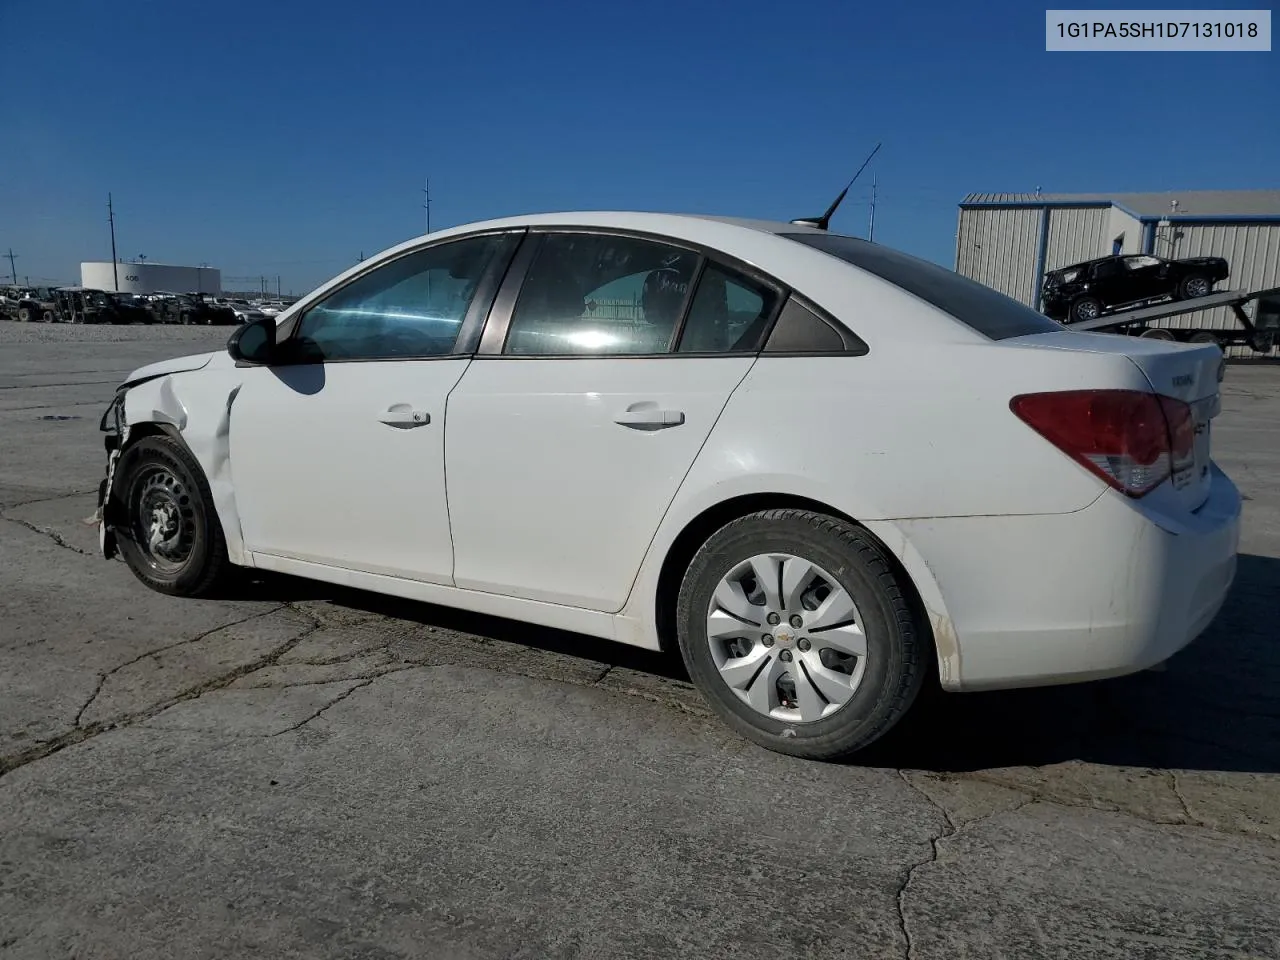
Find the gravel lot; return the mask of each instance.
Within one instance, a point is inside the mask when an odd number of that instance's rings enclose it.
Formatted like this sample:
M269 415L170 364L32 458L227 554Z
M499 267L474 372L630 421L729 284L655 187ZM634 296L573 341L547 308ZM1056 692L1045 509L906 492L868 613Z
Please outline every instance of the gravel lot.
M1237 587L1216 625L1163 671L1080 687L938 698L856 764L822 765L778 757L738 740L709 715L671 660L574 636L281 578L264 579L230 601L177 601L145 590L121 563L100 560L89 516L104 460L96 423L114 383L142 362L220 347L231 328L0 326L0 957L411 957L1106 957L1280 957L1280 366L1236 364L1228 370L1215 453L1249 498Z

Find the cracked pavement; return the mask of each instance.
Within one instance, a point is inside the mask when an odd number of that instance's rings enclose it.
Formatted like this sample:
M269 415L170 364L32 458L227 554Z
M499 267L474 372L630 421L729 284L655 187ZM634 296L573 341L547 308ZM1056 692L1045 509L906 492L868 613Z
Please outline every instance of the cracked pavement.
M117 342L77 342L77 328L45 328L41 343L4 343L0 364L0 958L229 956L257 952L276 957L891 957L1280 957L1280 397L1280 365L1232 364L1214 437L1216 456L1248 496L1237 586L1217 624L1163 670L1093 685L927 699L905 724L853 764L814 764L773 755L739 740L709 714L674 660L561 633L284 578L262 577L228 600L171 600L141 587L122 563L101 561L89 517L104 459L95 423L115 381L140 363L221 345L227 330L120 328Z

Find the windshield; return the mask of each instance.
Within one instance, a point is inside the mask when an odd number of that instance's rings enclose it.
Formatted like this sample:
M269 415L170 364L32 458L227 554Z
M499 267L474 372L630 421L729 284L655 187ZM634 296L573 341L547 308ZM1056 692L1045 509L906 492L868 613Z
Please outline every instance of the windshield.
M784 234L787 238L822 251L873 274L931 304L977 332L993 340L1062 330L1060 325L1044 315L993 289L940 266L873 243L841 235L821 233Z

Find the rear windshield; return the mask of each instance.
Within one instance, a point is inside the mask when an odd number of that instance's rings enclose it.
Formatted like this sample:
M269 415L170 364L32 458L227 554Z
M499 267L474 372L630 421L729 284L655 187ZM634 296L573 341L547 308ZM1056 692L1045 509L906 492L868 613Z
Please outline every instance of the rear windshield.
M935 264L865 241L841 235L821 233L783 234L788 238L827 253L869 272L931 304L977 332L993 340L1061 330L1062 326L1044 315L993 289Z

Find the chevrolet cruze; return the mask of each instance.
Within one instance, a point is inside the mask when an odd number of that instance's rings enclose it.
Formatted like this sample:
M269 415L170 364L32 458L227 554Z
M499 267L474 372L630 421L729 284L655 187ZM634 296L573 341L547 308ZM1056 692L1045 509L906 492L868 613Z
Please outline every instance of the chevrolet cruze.
M213 594L240 568L258 568L555 627L657 650L677 646L694 682L725 722L766 747L815 759L851 754L901 719L930 675L948 692L1034 686L1114 676L1157 665L1194 639L1220 610L1235 571L1241 497L1210 456L1223 362L1219 348L1077 332L949 270L818 226L656 214L592 213L532 216L467 225L417 238L359 264L279 314L238 327L224 351L148 365L123 382L103 418L108 455L98 514L104 555L121 554L143 584L174 596Z

